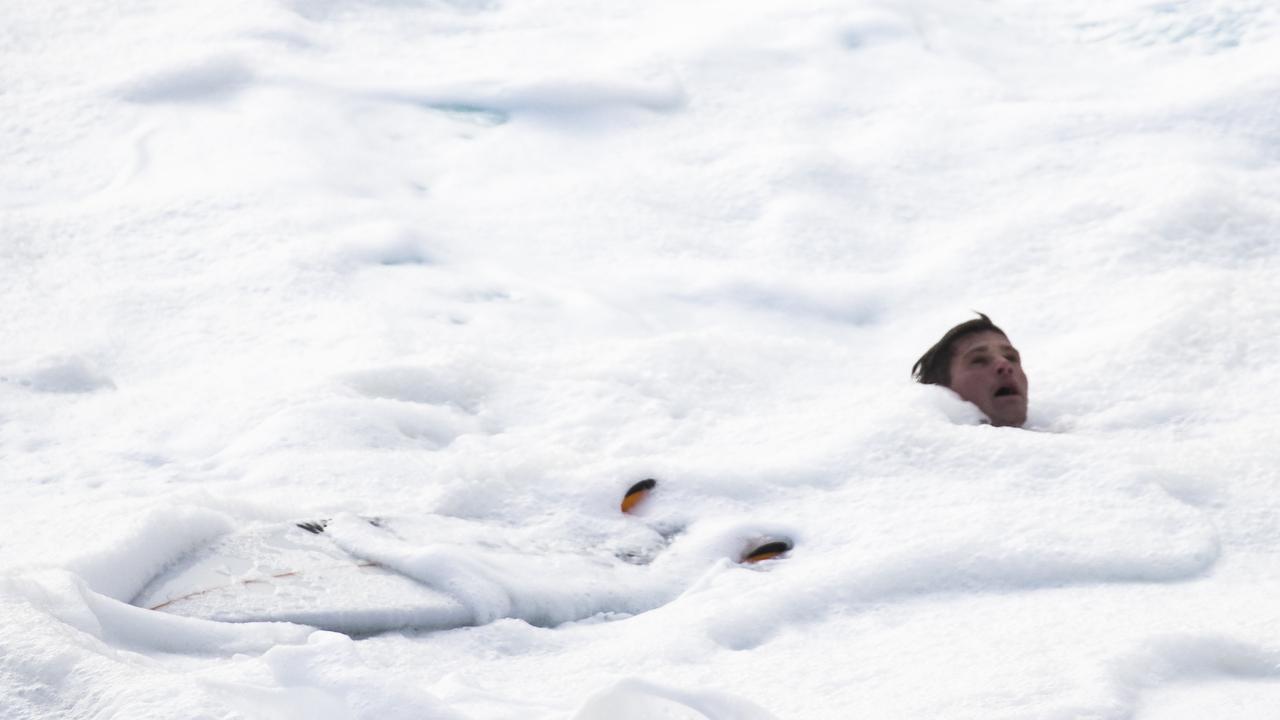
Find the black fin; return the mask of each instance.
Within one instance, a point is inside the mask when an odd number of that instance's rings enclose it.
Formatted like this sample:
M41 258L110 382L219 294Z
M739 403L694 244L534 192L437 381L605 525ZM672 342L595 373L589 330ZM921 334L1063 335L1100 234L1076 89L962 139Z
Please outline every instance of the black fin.
M651 478L647 478L632 485L625 493L621 503L621 511L625 513L629 513L641 503L657 485L656 479Z
M329 521L327 518L315 521L297 522L295 526L313 534L318 534L323 533Z
M755 545L741 556L740 563L755 563L781 556L794 548L791 540L787 538L766 538L759 544Z

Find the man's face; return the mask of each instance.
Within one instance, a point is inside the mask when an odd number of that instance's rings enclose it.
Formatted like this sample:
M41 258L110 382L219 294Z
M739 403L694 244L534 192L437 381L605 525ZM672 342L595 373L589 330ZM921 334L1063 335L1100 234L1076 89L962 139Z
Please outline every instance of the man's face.
M991 330L962 337L955 343L950 364L950 388L967 401L977 406L995 426L1022 426L1026 420L1028 400L1028 381L1021 365L1019 353L1003 334Z

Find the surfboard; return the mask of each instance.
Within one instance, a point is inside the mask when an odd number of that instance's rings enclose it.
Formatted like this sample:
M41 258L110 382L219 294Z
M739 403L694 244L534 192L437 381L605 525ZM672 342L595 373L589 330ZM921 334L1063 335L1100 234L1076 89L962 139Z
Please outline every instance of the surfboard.
M340 548L324 533L314 533L294 524L276 524L247 529L224 537L192 553L153 579L133 601L133 605L173 614L225 622L276 621L293 622L355 635L407 627L434 629L457 627L472 623L472 612L451 596L367 560L357 559Z
M360 521L348 516L347 535L366 535L365 549L391 548L382 557L377 552L351 553L337 542L327 520L255 525L225 536L185 556L151 580L131 603L154 611L224 622L291 622L358 636L406 628L425 631L457 628L507 616L518 616L536 624L552 624L601 612L635 613L650 609L663 601L644 597L650 588L643 569L673 536L653 529L653 544L601 553L599 548L571 548L559 543L531 548L527 537L503 538L489 525L444 516ZM506 610L485 611L473 591L503 593L501 582L485 584L487 578L524 578L523 586L536 588L534 596L508 598ZM753 565L785 555L793 546L786 538L763 538L749 544L737 562ZM658 483L650 478L630 486L619 507L620 512L634 515L649 501ZM418 554L421 548L445 548L435 555ZM571 578L575 587L564 586L556 577ZM438 572L440 566L461 571L454 575Z

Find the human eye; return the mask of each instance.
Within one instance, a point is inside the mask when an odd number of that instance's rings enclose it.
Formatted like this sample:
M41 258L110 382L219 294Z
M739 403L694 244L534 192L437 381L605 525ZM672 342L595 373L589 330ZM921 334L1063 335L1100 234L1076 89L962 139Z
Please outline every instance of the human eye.
M977 366L982 366L986 365L990 362L990 358L985 355L977 355L972 357L970 361L970 365Z
M1020 363L1020 355L1017 351L1013 351L1006 354L1006 358L1012 363L1016 364Z

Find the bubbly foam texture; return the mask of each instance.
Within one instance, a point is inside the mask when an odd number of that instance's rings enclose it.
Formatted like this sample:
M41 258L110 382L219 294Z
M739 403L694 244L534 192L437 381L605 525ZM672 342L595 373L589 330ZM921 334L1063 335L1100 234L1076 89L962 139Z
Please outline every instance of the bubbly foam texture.
M1260 0L867 3L808 0L786 3L297 0L93 7L57 1L8 4L0 38L0 575L0 715L7 717L589 718L665 715L680 718L1264 717L1277 697L1280 377L1274 58L1280 11ZM351 638L293 623L215 623L131 606L149 582L236 533L329 518L334 546L451 598L446 629L375 600L342 616L317 583L314 623L350 622ZM1030 381L1029 429L993 428L951 392L910 383L910 362L972 309L989 313L1020 349ZM794 540L789 557L747 567L732 560L767 536ZM661 484L635 517L617 512L622 491L646 476Z

